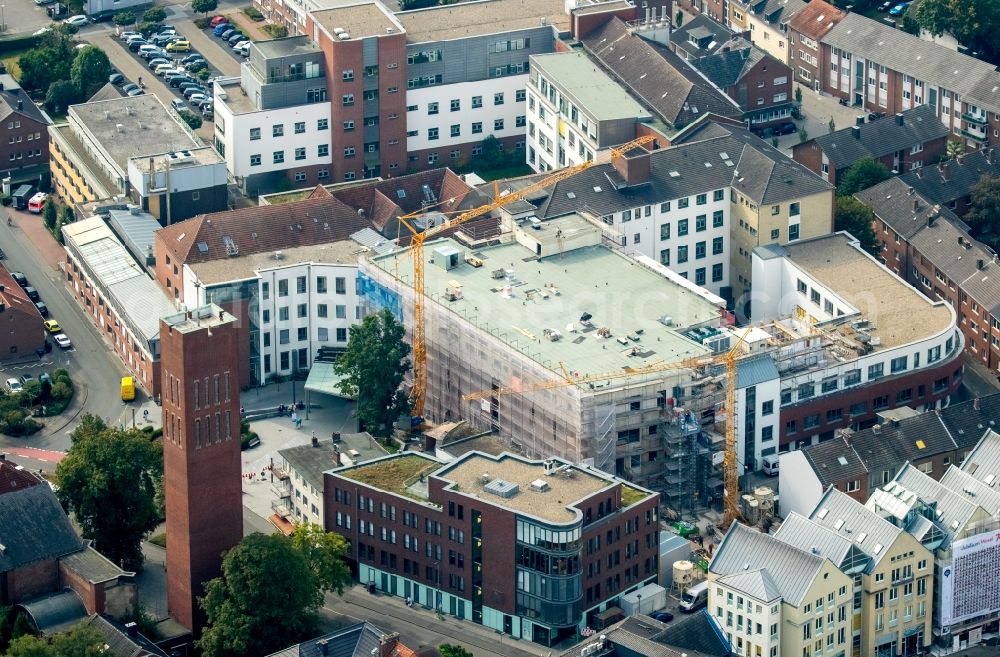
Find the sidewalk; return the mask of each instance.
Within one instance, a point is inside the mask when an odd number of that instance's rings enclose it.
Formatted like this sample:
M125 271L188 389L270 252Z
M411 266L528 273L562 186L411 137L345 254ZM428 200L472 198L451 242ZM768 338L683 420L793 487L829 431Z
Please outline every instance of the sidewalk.
M63 246L48 232L40 215L36 215L6 207L6 213L14 220L15 230L19 230L32 242L39 254L49 265L55 271L62 271L60 266L65 260L66 256Z
M240 9L222 13L230 22L235 24L241 29L254 41L266 41L274 39L260 28L265 24L265 22L255 22L243 13Z

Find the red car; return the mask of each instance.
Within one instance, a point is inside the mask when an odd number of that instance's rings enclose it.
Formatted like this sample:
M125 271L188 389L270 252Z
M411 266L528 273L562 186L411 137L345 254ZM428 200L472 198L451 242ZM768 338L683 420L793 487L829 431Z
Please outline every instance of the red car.
M212 18L209 25L213 28L222 23L228 22L228 19L224 16L219 15Z

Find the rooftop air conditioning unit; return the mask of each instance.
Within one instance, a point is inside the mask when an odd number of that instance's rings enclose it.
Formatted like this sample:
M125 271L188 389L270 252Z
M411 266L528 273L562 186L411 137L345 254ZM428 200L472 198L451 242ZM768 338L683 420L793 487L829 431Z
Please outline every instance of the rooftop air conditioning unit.
M530 487L532 491L539 492L545 492L550 488L548 483L543 480L539 479L531 482Z

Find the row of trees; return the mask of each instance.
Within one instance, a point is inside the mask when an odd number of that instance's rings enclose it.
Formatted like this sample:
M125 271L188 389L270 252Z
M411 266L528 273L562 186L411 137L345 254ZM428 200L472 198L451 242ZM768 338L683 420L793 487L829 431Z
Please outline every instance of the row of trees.
M65 112L69 105L86 100L106 83L112 70L108 57L99 47L89 45L78 50L67 26L59 25L43 36L40 44L20 57L17 63L21 70L21 84L27 89L44 96L47 111L57 114Z
M947 32L954 36L960 43L979 53L980 57L996 63L1000 60L1000 44L995 37L1000 29L1000 5L994 0L919 0L907 13L919 27L937 36Z

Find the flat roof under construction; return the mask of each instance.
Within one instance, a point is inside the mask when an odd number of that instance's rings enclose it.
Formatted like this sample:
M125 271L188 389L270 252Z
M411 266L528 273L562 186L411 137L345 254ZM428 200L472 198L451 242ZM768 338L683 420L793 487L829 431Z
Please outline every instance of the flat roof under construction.
M673 362L710 352L706 347L681 335L680 330L697 325L719 326L720 310L715 304L636 261L604 246L588 246L538 260L532 251L516 242L474 250L447 238L424 244L425 292L431 300L554 372L561 373L561 362L569 371L583 375L617 372L623 368ZM409 248L371 259L376 266L410 286L413 281L413 266ZM434 261L450 250L458 251L458 265L449 270ZM557 330L560 339L551 341L546 331ZM472 255L482 266L476 267L463 259ZM460 298L451 301L448 293L460 290ZM590 325L580 324L585 313L591 315ZM610 329L610 336L601 338L602 328ZM670 327L660 320L669 317ZM435 335L431 324L427 335Z

